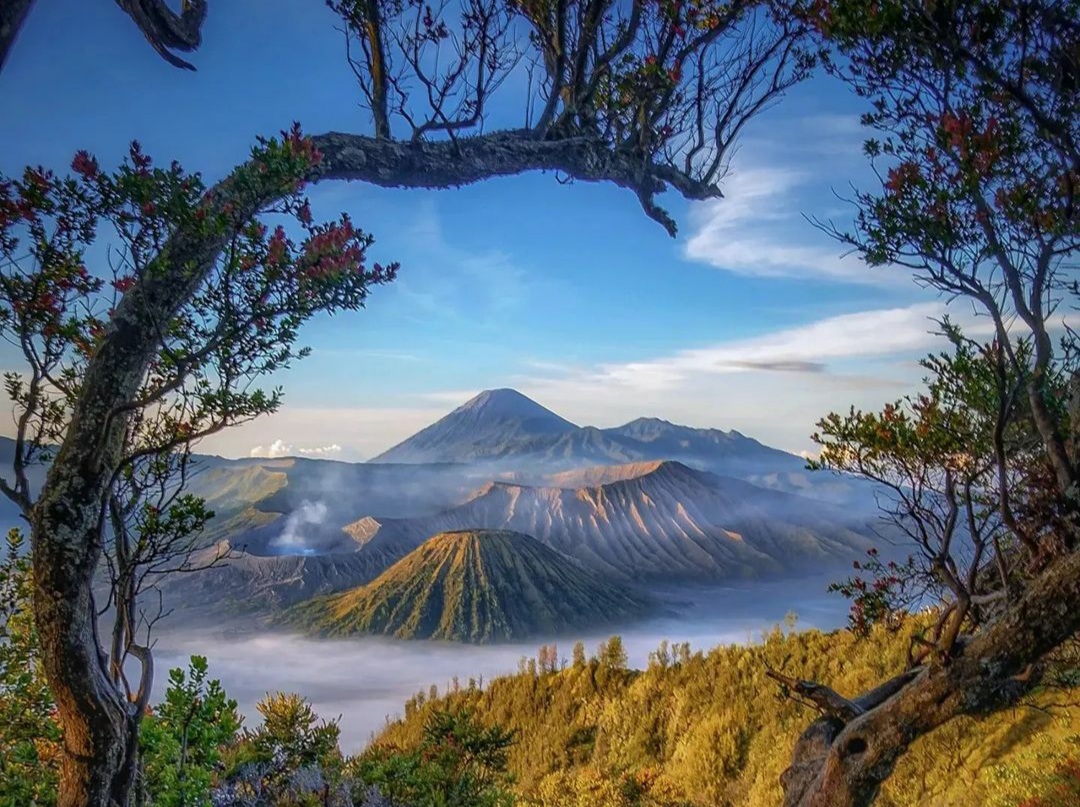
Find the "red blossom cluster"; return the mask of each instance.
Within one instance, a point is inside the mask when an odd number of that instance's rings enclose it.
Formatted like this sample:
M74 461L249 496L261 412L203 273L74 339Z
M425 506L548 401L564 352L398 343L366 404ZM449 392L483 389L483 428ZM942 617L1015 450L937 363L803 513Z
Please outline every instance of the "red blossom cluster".
M887 191L894 194L901 194L921 180L922 176L919 166L911 161L905 161L899 165L889 169L887 180L884 185Z
M133 140L130 145L129 150L129 156L132 164L136 170L137 174L144 177L149 175L152 163L152 159L142 151L141 143L137 140Z
M323 277L349 271L363 271L364 247L357 239L357 233L348 216L344 215L339 223L332 223L316 229L305 243L302 261L305 265L304 274L308 277Z
M290 129L281 133L285 143L293 155L302 157L309 166L313 167L319 164L324 155L316 148L312 139L304 135L299 122L294 122Z
M76 153L71 165L72 169L86 180L94 180L98 175L100 170L97 160L84 150L79 150Z

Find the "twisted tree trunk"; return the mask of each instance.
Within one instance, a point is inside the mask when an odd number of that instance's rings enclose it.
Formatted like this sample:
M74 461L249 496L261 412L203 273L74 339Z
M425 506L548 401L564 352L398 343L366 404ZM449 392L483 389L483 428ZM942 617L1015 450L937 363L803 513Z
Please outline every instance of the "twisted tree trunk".
M958 716L984 713L1012 705L1039 680L1035 666L1044 656L1080 631L1080 550L1058 560L1031 583L1025 595L989 627L958 647L957 655L944 665L939 662L906 673L814 722L803 734L793 752L792 764L783 775L784 807L865 807L873 803L884 781L890 776L897 761L918 738Z
M227 234L197 237L180 231L167 243L155 269L126 292L96 353L89 362L70 425L32 513L31 526L35 582L34 612L41 638L46 675L55 698L65 739L59 807L127 807L135 780L137 716L111 678L97 633L92 588L95 571L102 558L105 515L111 480L120 463L126 422L123 414L133 402L157 349L159 323L170 321L202 283L224 247ZM534 170L557 170L582 181L607 181L650 197L671 185L691 199L720 195L708 186L694 186L611 151L603 143L582 139L538 141L521 132L503 132L450 142L406 144L335 132L312 139L325 156L311 180L360 180L388 187L446 188ZM243 222L289 190L261 185L236 181L237 171L213 189L214 207Z

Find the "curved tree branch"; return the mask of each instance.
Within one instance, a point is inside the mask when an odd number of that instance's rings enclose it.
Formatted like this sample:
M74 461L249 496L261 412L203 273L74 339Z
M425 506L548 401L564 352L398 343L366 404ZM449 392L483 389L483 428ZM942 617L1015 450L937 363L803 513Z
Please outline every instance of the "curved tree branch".
M130 16L156 52L171 65L184 69L195 70L193 65L175 55L174 50L189 52L196 50L201 43L201 30L207 14L207 0L183 0L180 15L173 11L164 0L115 0L121 9ZM25 22L34 0L4 0L0 5L0 70L2 70L18 34Z
M648 215L663 225L671 237L677 234L676 225L669 215L654 203L655 196L671 188L687 199L702 200L721 197L722 193L716 185L697 180L666 165L644 164L631 153L614 148L596 138L582 137L548 140L537 139L531 130L511 130L448 141L396 141L360 135L332 132L314 137L313 141L323 154L323 159L312 180L359 180L385 187L416 188L452 188L475 183L490 178L515 175L531 171L557 171L573 179L589 182L608 182L635 192Z
M33 4L33 0L10 0L0 4L0 71L4 67L7 58L18 34Z
M847 720L832 714L813 723L802 736L794 751L792 765L781 778L785 793L784 807L865 807L873 802L897 761L915 740L955 717L990 711L1013 703L1039 681L1030 660L1040 659L1080 630L1080 552L1072 552L1044 571L1030 586L1025 596L1003 613L999 620L960 646L948 664L934 663L908 672L860 698L850 701L866 711Z
M171 65L184 69L195 70L193 65L175 55L172 51L177 50L188 52L194 51L201 43L201 30L207 14L207 0L182 0L182 11L178 15L170 8L165 0L115 0L121 9L131 17L156 52Z

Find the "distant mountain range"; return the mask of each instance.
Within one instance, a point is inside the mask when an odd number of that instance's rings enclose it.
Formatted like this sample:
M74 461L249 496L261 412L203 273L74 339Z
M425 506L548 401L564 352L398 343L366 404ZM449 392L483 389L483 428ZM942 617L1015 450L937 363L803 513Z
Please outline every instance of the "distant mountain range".
M649 610L646 600L581 568L577 563L524 534L508 531L469 530L439 534L428 540L367 585L335 595L303 602L288 613L286 621L327 637L371 632L409 639L435 639L478 643L517 640L537 635L548 637L639 618Z
M584 621L597 618L586 598L571 593L589 590L582 578L618 587L633 600L633 588L661 582L698 582L812 574L859 557L871 545L866 524L874 502L869 487L849 478L806 472L803 460L734 431L685 427L654 418L641 418L616 428L580 427L514 390L485 391L369 463L352 463L302 458L240 459L200 456L188 483L190 492L204 497L215 513L202 538L201 563L228 551L223 566L160 580L167 607L190 619L219 621L226 614L273 615L305 601L363 586L346 621L326 627L425 634L433 606L424 599L423 616L382 623L377 617L406 572L427 574L432 552L410 555L433 536L445 533L518 533L531 538L495 538L487 542L445 541L434 544L456 559L446 569L492 569L529 591L523 573L547 582L547 596L524 604L537 610L531 623L499 600L498 610L480 613L494 594L456 592L447 608L470 608L469 626L446 630L441 616L430 632L495 638L544 625L572 625L574 608ZM559 584L565 587L569 611L551 603ZM397 571L375 592L369 585L393 566ZM0 460L10 459L13 443L0 437ZM16 522L17 514L0 500L0 519ZM478 579L472 571L460 576L461 585L473 586ZM593 595L614 608L600 588ZM41 468L34 470L35 485L44 477ZM416 614L417 605L394 613Z
M366 517L344 528L363 550L403 556L435 533L476 528L519 531L579 561L587 568L610 577L633 580L713 580L799 573L850 561L872 545L843 511L813 500L758 487L743 481L696 470L673 460L566 472L549 478L549 486L538 487L498 481L487 484L469 501L431 516L405 519Z
M800 457L767 446L736 431L689 428L655 418L641 418L615 428L602 429L577 426L511 388L484 391L433 424L371 460L376 463L485 463L522 470L531 467L545 470L673 458L688 464L734 475L768 472L802 470L806 463Z

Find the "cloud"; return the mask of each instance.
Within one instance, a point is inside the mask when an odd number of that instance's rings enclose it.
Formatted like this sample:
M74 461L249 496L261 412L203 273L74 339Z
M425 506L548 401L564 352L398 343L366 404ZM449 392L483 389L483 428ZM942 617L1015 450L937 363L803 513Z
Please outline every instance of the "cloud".
M826 372L826 365L822 362L775 360L766 360L764 361L739 361L731 362L732 366L740 369L782 372L811 373Z
M338 447L341 451L324 451L323 458L345 461L361 461L377 454L433 422L446 413L447 409L444 405L414 406L388 404L382 407L344 406L332 407L285 405L273 414L211 436L200 442L199 451L230 457L318 456L301 453L298 447L311 447L304 450L331 449ZM462 397L454 406L464 402ZM279 436L289 435L287 440Z
M326 458L334 457L340 455L344 449L337 444L309 448L297 447L278 438L268 445L257 445L249 451L249 457L268 458L275 458L295 456Z
M672 388L693 375L748 372L775 372L816 374L826 372L830 361L891 355L924 348L933 343L933 320L944 314L944 304L936 302L894 308L872 310L841 315L760 336L686 350L653 359L613 364L603 364L567 380L574 382L637 390Z
M396 293L406 300L413 317L428 321L433 319L457 325L475 325L488 328L501 326L536 290L538 280L518 264L510 254L499 247L500 241L496 234L487 233L483 246L461 246L459 233L449 238L434 202L428 201L419 206L414 219L406 229L404 235L413 251L410 270L402 275L395 284Z
M871 269L856 255L842 256L843 248L815 230L801 215L799 193L812 179L810 175L794 168L757 166L733 170L724 188L726 198L700 203L690 208L690 236L683 247L686 258L737 274L773 278L798 277L860 283L880 283L890 276Z
M726 341L636 360L540 370L512 379L511 384L571 421L599 426L615 426L640 416L655 416L692 426L739 430L773 446L797 452L814 448L809 438L818 419L832 411L844 411L851 405L870 410L918 388L923 371L912 359L932 348L936 341L934 320L945 312L944 302L868 310L830 317L752 337Z

